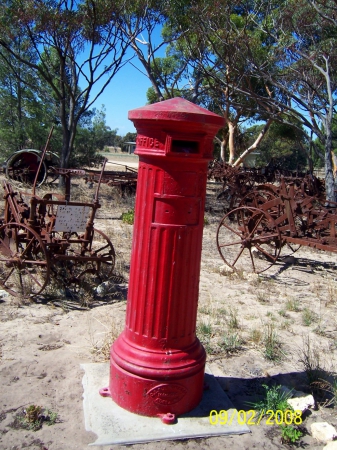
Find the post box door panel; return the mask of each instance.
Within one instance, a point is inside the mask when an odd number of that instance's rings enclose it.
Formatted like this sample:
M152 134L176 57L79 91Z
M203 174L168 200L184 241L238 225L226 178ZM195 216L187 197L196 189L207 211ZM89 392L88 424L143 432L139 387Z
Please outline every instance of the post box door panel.
M153 223L169 225L198 225L199 221L201 205L201 199L179 198L155 198Z

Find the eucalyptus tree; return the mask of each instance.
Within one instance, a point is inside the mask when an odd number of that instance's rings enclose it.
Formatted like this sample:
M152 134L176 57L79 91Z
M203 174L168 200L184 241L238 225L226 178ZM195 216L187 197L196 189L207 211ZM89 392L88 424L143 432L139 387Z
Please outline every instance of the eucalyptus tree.
M58 105L58 118L62 131L62 147L60 157L60 167L67 167L73 147L76 134L76 128L81 118L102 93L113 77L125 62L125 54L129 44L122 33L121 18L125 5L123 1L110 2L109 0L4 0L0 7L0 54L6 61L6 53L25 65L49 86ZM27 50L30 56L17 50L14 44L17 35L24 36ZM97 86L95 93L93 87Z
M0 151L3 157L7 156L14 151L28 146L38 148L45 142L48 133L45 124L51 121L55 112L41 81L27 66L16 59L10 53L3 50L0 60ZM29 54L25 46L25 42L18 35L15 42L12 43L18 53L23 52L29 58Z
M297 128L299 132L306 130L308 135L317 136L324 148L327 200L335 201L331 155L332 145L332 122L335 109L336 95L337 46L336 37L335 2L328 0L281 0L259 0L235 1L221 0L214 3L205 1L193 2L189 18L195 25L193 32L198 34L203 43L202 48L206 46L211 50L207 53L198 54L191 44L191 49L197 57L195 61L203 72L226 97L227 111L245 112L250 109L266 119L266 126L275 120Z
M317 3L310 0L303 0L299 2L292 0L287 0L281 8L274 13L269 27L261 26L261 31L267 33L269 37L275 41L274 51L271 57L278 62L276 71L270 71L269 68L254 67L255 76L261 76L271 84L274 89L281 91L285 100L278 105L289 116L293 116L319 139L324 148L324 157L326 188L326 200L331 201L336 201L336 196L334 190L334 182L332 160L332 135L333 121L336 105L337 83L337 30L335 16L335 2L329 0L325 2Z
M167 25L171 8L169 0L139 0L129 4L124 10L123 17L123 30L125 38L130 41L130 45L137 60L129 61L141 73L148 78L151 85L148 92L148 101L152 103L177 96L182 94L181 81L186 82L186 74L188 63L175 52L170 53L170 49L173 43L184 34L184 30L176 30L170 29Z
M190 2L183 0L172 0L167 11L167 20L168 28L173 33L182 32L171 46L171 54L179 54L179 60L185 62L188 71L193 100L224 116L227 126L219 133L217 138L221 146L221 157L225 160L225 149L229 147L229 161L234 164L237 137L241 126L244 122L255 120L265 120L265 126L252 146L251 150L256 147L264 136L278 111L269 101L271 94L262 81L251 77L249 71L249 62L247 57L246 40L249 39L261 59L267 55L269 43L261 38L249 24L250 20L250 10L240 1L227 1L209 2L205 0Z

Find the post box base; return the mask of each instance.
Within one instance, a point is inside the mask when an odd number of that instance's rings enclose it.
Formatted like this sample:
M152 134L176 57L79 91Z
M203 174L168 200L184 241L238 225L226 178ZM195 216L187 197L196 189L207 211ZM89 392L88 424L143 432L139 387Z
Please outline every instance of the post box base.
M144 378L128 372L119 366L111 359L110 362L110 380L109 393L111 397L118 405L127 410L134 413L147 416L156 416L169 413L176 415L180 415L188 412L195 408L200 402L203 394L204 380L204 367L198 372L186 378L181 379L173 378L158 380Z

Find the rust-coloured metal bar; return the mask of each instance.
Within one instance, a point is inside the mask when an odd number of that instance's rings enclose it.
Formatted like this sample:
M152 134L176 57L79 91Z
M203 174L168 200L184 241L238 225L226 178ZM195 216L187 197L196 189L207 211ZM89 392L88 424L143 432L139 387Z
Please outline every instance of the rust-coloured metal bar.
M43 150L40 161L37 171L34 181L32 189L32 195L35 196L36 185L38 178L39 173L41 169L42 164L45 157L45 155L49 146L50 141L53 133L54 125L53 125L50 131L47 139L46 144Z
M81 284L82 277L93 275L95 280L99 279L104 280L108 279L114 268L115 260L115 251L109 238L102 232L94 228L95 211L100 207L98 196L106 162L104 160L93 203L70 201L71 176L85 176L86 170L70 169L53 169L54 173L64 175L66 180L65 200L61 199L55 194L45 194L43 198L38 197L35 192L37 176L35 180L31 194L14 192L12 187L8 182L4 182L5 217L2 221L0 239L0 247L3 276L0 280L0 285L13 295L22 295L12 287L11 279L12 275L19 271L21 276L25 276L28 280L37 268L42 273L40 281L30 295L40 294L49 281L53 266L62 266L62 278L67 274L68 283L74 283ZM54 227L57 213L55 208L61 205L87 207L91 209L85 228L82 232L55 232ZM12 240L16 241L19 251L14 254L8 244ZM43 161L48 144L49 138L40 161ZM32 251L32 259L28 253ZM26 244L28 249L23 250ZM67 263L72 260L74 264Z

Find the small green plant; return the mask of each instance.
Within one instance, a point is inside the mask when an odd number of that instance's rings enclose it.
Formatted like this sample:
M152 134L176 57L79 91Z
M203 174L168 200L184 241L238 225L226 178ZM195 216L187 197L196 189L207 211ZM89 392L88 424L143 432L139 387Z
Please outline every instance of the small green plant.
M291 396L290 392L287 393L282 390L280 385L270 386L263 384L262 387L264 388L265 392L263 399L257 402L250 402L249 404L256 410L260 412L264 412L265 413L270 410L275 411L281 411L292 410L287 401Z
M134 210L130 210L126 213L122 213L122 215L121 217L123 222L128 224L133 225L134 223L134 217L135 215Z
M280 323L279 327L281 328L279 329L290 331L291 333L292 328L291 328L294 322L290 319L288 319L284 320L284 321Z
M42 408L39 406L34 405L30 405L25 411L25 415L23 420L27 423L27 428L31 429L35 431L40 428L41 428L42 422Z
M209 315L211 314L211 310L209 306L209 305L205 306L201 306L198 308L198 312L201 314Z
M295 312L299 312L301 310L300 306L300 302L296 299L288 299L285 306L286 310Z
M267 317L271 319L269 320L276 321L276 317L274 315L271 311L268 311L266 314Z
M259 276L258 275L250 281L250 285L254 287L258 287L263 281L263 279Z
M263 336L263 332L258 328L253 328L250 333L250 341L257 345L258 344L262 341Z
M303 338L303 346L299 353L299 362L301 365L307 376L309 384L310 385L324 378L325 371L321 361L321 351L319 348L312 346L309 336Z
M264 357L268 360L273 361L277 361L281 359L284 355L281 349L281 344L278 336L272 323L268 323L265 327L263 342L264 346L263 351Z
M44 422L45 423L50 426L55 424L58 418L58 414L48 409L45 409L40 406L36 405L31 405L23 410L16 418L17 423L20 424L20 427L34 431L41 429Z
M203 322L202 321L198 327L198 333L203 336L207 336L211 337L212 333L212 328L211 324Z
M58 417L58 414L57 413L52 411L48 409L47 408L44 412L45 420L48 426L54 425L57 421Z
M294 444L295 443L300 439L303 434L298 428L291 425L280 425L281 431L282 429L281 435L282 443L290 444Z
M213 335L212 329L212 325L208 323L202 322L197 326L197 334L200 340L204 346L207 352L210 354L214 351L213 350L211 346L211 339Z
M270 302L270 297L269 293L268 293L264 290L262 291L257 291L256 294L257 301L260 303L265 304Z
M284 309L282 309L278 311L278 314L282 317L286 318L287 316L286 310Z
M302 324L305 326L310 326L314 321L317 317L317 316L313 311L308 308L305 308L302 313Z
M204 226L206 226L210 224L209 220L205 215L204 217Z
M234 329L238 329L240 328L239 321L237 314L238 314L238 310L235 308L231 308L229 311L229 316L227 319L228 328L232 330Z
M238 333L234 333L231 331L227 331L223 337L223 338L220 345L225 350L227 354L237 353L242 347L243 342L241 338Z

